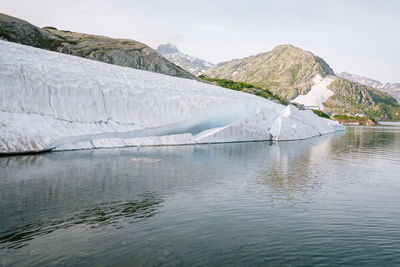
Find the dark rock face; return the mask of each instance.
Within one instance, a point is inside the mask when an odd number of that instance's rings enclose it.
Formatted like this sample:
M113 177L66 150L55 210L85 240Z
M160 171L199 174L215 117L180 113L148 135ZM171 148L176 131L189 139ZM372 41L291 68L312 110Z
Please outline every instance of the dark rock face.
M54 50L60 45L62 40L56 36L25 21L0 13L0 37L4 40L15 42L39 48L42 48L50 50Z
M157 52L146 45L136 41L123 39L116 39L100 36L58 30L53 27L46 27L42 29L22 20L0 13L0 38L8 41L20 43L26 45L49 50L73 55L116 65L155 72L172 76L198 80L195 76L175 65L157 53Z

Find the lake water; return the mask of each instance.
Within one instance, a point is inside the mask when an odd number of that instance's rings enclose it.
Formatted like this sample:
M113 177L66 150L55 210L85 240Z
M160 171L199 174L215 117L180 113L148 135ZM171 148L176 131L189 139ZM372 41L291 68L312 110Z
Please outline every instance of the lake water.
M239 143L227 144L61 152L47 154L0 158L0 266L17 265L25 266L40 265L127 265L131 266L178 265L289 265L296 266L325 265L400 266L400 125L380 127L348 127L346 132L300 141L274 143L270 142Z

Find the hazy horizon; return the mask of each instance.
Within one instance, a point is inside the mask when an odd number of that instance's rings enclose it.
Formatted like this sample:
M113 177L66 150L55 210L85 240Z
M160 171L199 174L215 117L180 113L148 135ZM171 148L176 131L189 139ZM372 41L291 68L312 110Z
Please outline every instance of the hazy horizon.
M170 1L166 2L148 1L144 2L119 0L111 1L95 1L91 0L62 6L57 2L46 0L37 1L17 0L3 0L1 12L27 21L39 27L53 26L59 29L130 39L144 43L155 49L161 44L173 43L184 53L201 58L216 64L228 60L245 57L268 51L279 44L292 44L323 58L337 74L344 71L385 82L400 82L400 71L397 66L400 59L398 48L400 44L400 20L398 13L400 2L387 0L383 2L354 0L329 2L313 1L255 1L250 4L233 1Z

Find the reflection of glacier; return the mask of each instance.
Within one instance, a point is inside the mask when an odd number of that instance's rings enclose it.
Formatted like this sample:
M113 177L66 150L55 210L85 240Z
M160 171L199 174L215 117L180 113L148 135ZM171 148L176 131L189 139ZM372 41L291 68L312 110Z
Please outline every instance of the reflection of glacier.
M269 140L286 140L303 139L344 129L332 121L319 118L309 111L300 111L292 106L286 107L258 97L190 80L121 67L1 41L0 42L0 152L6 153L44 150L132 146L139 145L160 145Z

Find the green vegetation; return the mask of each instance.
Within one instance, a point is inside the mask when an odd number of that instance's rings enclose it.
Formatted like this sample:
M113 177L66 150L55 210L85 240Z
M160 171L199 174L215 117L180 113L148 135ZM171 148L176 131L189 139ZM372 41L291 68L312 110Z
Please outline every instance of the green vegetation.
M347 115L334 115L333 118L341 123L356 123L360 125L379 125L379 124L376 120L371 117L350 116Z
M314 113L320 117L330 119L330 116L327 114L319 110L313 110Z
M253 85L243 82L235 82L231 80L223 79L215 79L206 77L202 77L202 79L211 82L215 82L220 86L226 88L235 90L240 91L246 88L249 88L262 89Z
M200 79L202 79L209 82L215 83L220 86L226 88L238 91L242 91L242 92L254 94L261 97L278 102L284 105L288 105L288 102L280 97L274 94L270 91L268 89L264 89L260 87L248 83L242 82L236 82L231 80L203 77Z

